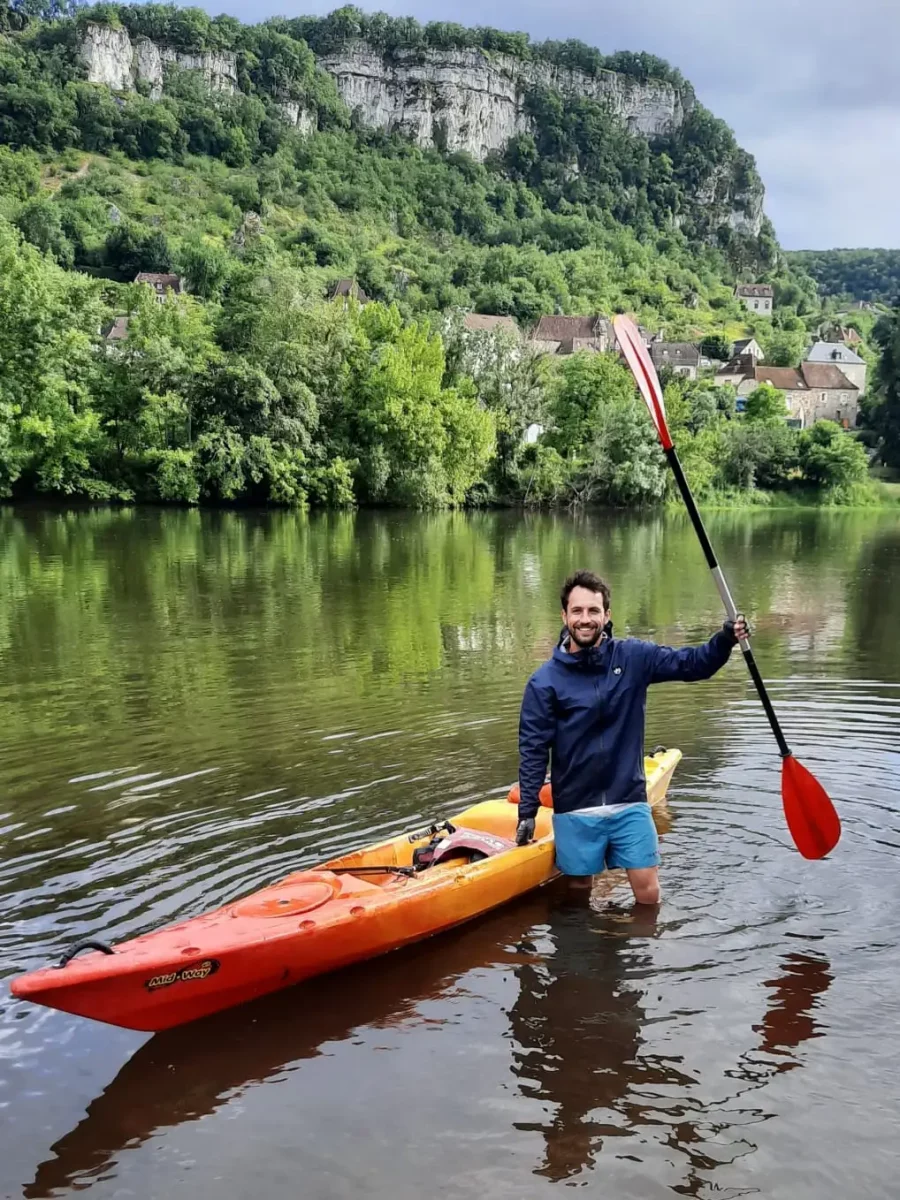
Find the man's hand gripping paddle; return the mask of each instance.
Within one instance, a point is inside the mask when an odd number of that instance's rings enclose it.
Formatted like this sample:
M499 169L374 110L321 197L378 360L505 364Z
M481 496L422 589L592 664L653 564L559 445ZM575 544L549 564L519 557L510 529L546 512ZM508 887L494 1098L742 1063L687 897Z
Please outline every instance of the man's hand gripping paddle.
M739 641L743 656L776 739L782 758L782 799L787 824L797 848L806 859L824 858L837 844L841 835L841 824L835 808L821 784L793 755L787 744L753 655L748 638ZM735 620L737 612L727 584L710 543L680 463L667 425L662 391L654 365L633 322L620 314L613 322L619 345L648 408L661 444L676 480L729 619Z

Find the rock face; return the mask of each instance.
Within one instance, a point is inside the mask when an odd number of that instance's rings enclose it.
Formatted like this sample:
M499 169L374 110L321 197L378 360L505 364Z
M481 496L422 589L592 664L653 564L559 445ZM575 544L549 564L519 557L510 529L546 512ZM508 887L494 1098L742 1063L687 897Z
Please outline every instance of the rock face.
M761 187L758 191L736 194L730 198L730 211L728 215L728 223L735 232L752 237L758 237L761 232L764 218L764 192Z
M316 120L315 115L303 107L298 101L285 100L278 102L278 106L285 120L291 125L296 127L303 135L307 135L316 129Z
M173 64L182 69L202 72L211 90L232 93L237 89L237 75L235 55L225 52L182 53L169 47L160 46L146 38L131 39L127 30L91 23L86 26L78 52L86 66L88 82L105 85L115 91L133 91L139 82L149 85L151 99L157 99L162 95L165 64Z
M405 132L422 146L435 145L451 151L465 151L480 160L504 147L509 138L529 128L523 105L528 88L539 86L587 96L607 104L631 130L648 136L671 133L682 125L685 113L681 96L672 85L661 81L640 82L608 71L594 76L544 63L525 63L507 56L475 50L398 50L386 58L365 43L355 43L332 55L321 57L319 63L333 78L345 103L365 125Z
M479 160L504 148L511 137L530 129L525 99L534 86L586 97L604 104L633 132L650 138L679 131L689 111L680 89L663 80L641 80L608 71L593 75L543 62L524 62L509 56L477 50L398 49L386 55L359 40L318 59L320 67L333 77L342 100L364 125L404 133L420 145L465 152ZM147 84L152 99L162 95L166 63L203 74L211 90L232 93L237 90L236 55L224 52L184 53L143 38L131 39L127 31L90 22L86 27L79 51L90 81L123 93ZM718 165L694 198L711 230L725 224L739 234L756 237L762 229L764 191L738 181L731 163ZM286 121L306 134L316 128L316 115L298 102L276 99ZM567 169L577 174L576 162Z
M538 86L585 95L608 104L631 130L648 136L669 133L681 126L685 114L682 98L673 85L660 81L640 82L608 71L595 76L545 63L524 63L512 57L475 50L398 50L388 57L359 41L318 62L334 79L344 101L365 125L404 132L419 144L466 152L479 160L504 147L509 138L529 128L523 105L528 88ZM237 86L236 56L225 52L183 53L143 38L131 39L126 29L88 23L79 49L90 81L118 91L133 91L138 83L148 83L152 99L162 94L165 63L203 73L211 89L233 93ZM281 106L287 120L308 132L313 118L294 102L284 102Z

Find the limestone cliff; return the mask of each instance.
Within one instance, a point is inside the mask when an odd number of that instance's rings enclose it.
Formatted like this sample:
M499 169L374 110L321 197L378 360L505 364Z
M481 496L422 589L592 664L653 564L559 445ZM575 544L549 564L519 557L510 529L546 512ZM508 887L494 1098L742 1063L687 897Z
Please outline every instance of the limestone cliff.
M585 95L608 104L631 130L650 136L677 131L684 118L683 100L673 85L660 81L639 82L607 71L595 77L547 63L527 62L478 50L397 50L387 57L363 43L353 43L337 53L320 58L320 65L332 76L345 103L367 125L406 132L420 145L438 145L451 151L464 151L481 160L490 152L502 149L510 138L529 128L523 104L527 88L538 86Z
M529 126L523 108L527 88L541 86L582 94L607 103L631 130L649 136L674 132L684 120L684 107L680 93L669 83L652 80L643 83L608 71L595 76L541 62L525 63L511 57L477 50L397 50L387 57L359 41L318 62L332 76L345 103L368 126L406 132L421 146L437 145L452 151L465 151L480 160ZM202 72L211 88L232 93L237 87L236 55L224 52L184 53L140 37L133 40L125 29L90 23L85 28L79 49L90 81L118 91L134 90L139 83L147 84L154 99L162 94L164 63ZM308 128L308 120L298 105L283 105L287 120Z
M156 99L162 95L165 64L173 64L182 69L201 71L211 90L233 93L238 85L235 54L225 52L184 53L155 43L146 38L137 38L133 42L126 29L91 23L85 26L78 52L86 68L89 82L105 85L115 91L132 91L140 84L148 85L151 98Z
M531 128L525 105L530 90L538 87L591 98L606 105L631 132L651 138L678 134L692 110L693 100L672 83L661 79L639 79L610 71L591 74L539 60L528 61L479 49L399 48L385 54L362 41L351 41L337 51L318 57L319 66L333 78L342 100L364 125L404 133L420 145L465 152L480 160L505 147L510 138ZM153 99L163 94L165 64L203 73L210 89L228 93L237 91L237 55L227 52L184 53L141 37L132 39L125 29L90 23L84 29L79 50L89 81L122 92L144 85ZM750 185L737 173L735 161L716 164L693 198L701 225L713 230L724 224L741 235L757 236L762 228L764 192L756 176ZM297 102L274 96L286 120L307 134L315 128L315 115ZM577 173L577 162L568 167Z

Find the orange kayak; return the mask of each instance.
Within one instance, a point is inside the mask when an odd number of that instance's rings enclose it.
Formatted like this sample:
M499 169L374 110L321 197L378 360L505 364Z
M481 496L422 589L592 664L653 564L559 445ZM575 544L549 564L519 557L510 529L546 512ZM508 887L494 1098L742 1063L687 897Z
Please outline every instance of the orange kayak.
M81 943L59 964L18 977L11 985L12 995L60 1010L135 1030L156 1031L180 1025L362 960L371 959L468 921L556 878L549 788L545 785L533 843L521 848L506 844L474 862L457 856L422 867L413 865L415 852L436 844L435 832L447 825L400 836L297 873L216 910L110 947L98 942ZM513 840L517 818L515 787L506 800L485 801L450 818L452 828L486 838ZM682 752L668 749L645 759L648 795L652 805L661 804Z

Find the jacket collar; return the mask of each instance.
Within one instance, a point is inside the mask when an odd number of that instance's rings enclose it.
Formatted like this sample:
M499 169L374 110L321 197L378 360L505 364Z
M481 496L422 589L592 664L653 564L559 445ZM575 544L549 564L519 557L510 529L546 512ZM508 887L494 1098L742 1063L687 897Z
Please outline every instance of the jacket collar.
M613 639L613 626L611 620L604 628L599 642L593 647L586 649L581 649L573 653L569 652L570 638L567 628L562 629L555 649L552 656L554 660L570 668L592 669L605 665Z

